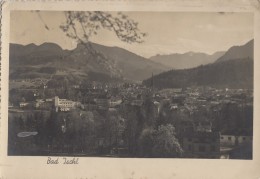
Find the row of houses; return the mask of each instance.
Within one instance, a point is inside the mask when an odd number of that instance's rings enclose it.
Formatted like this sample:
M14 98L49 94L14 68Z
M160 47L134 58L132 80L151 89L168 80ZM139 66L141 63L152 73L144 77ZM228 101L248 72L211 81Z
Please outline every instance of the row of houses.
M74 108L80 103L76 102L66 99L62 99L57 96L53 97L55 98L39 99L34 100L36 101L26 102L20 102L19 105L20 108L28 108L28 109L32 108L44 110L49 110L53 108L53 106L56 110L57 111L69 111Z
M229 135L222 134L218 132L195 131L185 131L180 138L180 142L183 148L184 152L184 157L191 158L241 158L250 159L252 156L252 150L244 150L244 148L252 148L253 139L252 136L248 136L244 135L243 136Z
M92 110L97 109L106 109L115 107L121 104L122 103L122 99L120 98L97 98L93 99L92 103L82 104L79 102L66 99L59 98L58 96L53 97L55 98L41 99L36 99L35 101L29 102L20 102L19 105L20 108L28 109L32 109L32 108L36 109L45 110L50 110L54 107L56 111L60 111L64 112L69 111L72 109L75 109L76 107L80 107L84 109Z

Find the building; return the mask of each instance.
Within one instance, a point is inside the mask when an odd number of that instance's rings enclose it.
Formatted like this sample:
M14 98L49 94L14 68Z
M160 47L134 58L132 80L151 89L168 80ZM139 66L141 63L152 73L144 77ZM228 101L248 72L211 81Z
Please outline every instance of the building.
M41 106L46 102L42 99L36 99L35 104L34 102L34 107L37 109L41 107L39 106Z
M19 105L20 108L26 107L30 105L30 103L28 102L20 102Z
M121 97L112 97L109 102L110 107L114 107L119 105L123 102L122 101Z
M57 96L55 96L54 100L54 104L56 111L62 111L66 112L64 111L69 111L74 108L75 108L76 104L74 101L69 100L65 99L61 99Z
M220 135L220 144L221 146L232 147L240 145L243 145L247 143L252 143L252 136L244 136L240 135L242 136L230 135Z
M243 136L233 135L229 134L231 135L220 135L220 140L221 154L221 158L224 158L229 159L227 158L234 159L252 159L252 144L253 146L252 136Z
M41 99L39 99L35 101L34 104L35 109L48 110L50 110L53 106L53 101L49 101Z
M220 134L217 132L193 132L190 131L183 133L181 143L182 143L182 147L184 151L184 157L191 158L220 158Z
M45 101L48 102L53 102L54 99L52 98L46 98Z

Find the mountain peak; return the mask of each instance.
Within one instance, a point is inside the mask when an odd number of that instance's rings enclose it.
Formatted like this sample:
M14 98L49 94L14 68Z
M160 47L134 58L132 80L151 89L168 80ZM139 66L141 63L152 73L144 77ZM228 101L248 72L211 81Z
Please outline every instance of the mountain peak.
M30 48L31 47L37 47L37 45L33 43L29 43L31 44L27 44L26 47Z
M246 59L248 58L253 59L254 43L254 38L243 45L239 46L233 46L230 48L228 50L225 54L215 61L217 62L221 62L234 59Z
M49 42L45 42L41 44L38 46L42 48L43 47L54 47L62 49L58 44Z

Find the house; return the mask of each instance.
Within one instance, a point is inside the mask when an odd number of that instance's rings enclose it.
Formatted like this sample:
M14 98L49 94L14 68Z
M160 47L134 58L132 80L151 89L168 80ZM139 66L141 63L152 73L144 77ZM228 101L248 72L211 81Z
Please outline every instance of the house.
M223 146L232 147L242 145L248 143L252 143L252 136L248 136L242 135L239 136L235 135L222 135L224 134L220 135L220 145Z
M170 110L177 110L178 108L178 104L171 104L170 106Z
M228 134L230 135L220 135L220 140L221 154L221 158L240 159L252 159L252 144L253 146L252 136L247 136L243 135L237 136L239 135L234 135Z
M19 105L20 108L22 108L30 105L30 103L28 102L20 102Z
M45 101L43 99L36 99L35 104L34 102L34 106L36 109L40 108L40 107Z
M53 107L53 103L52 102L42 101L36 101L34 104L34 106L36 109L49 110Z
M122 103L122 99L118 97L112 97L109 102L109 106L112 107L114 107L121 104Z
M45 101L48 102L52 102L53 100L53 98L46 98Z
M188 131L184 133L183 134L181 140L182 147L184 151L184 157L191 158L220 158L220 134L217 132L198 132Z

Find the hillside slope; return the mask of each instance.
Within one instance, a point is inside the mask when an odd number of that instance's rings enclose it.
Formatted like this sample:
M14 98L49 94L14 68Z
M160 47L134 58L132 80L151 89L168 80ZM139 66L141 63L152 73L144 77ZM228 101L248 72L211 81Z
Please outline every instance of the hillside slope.
M158 88L177 88L195 86L208 86L226 88L253 88L253 59L234 59L232 60L207 65L185 70L173 70L159 74L159 75L154 76L154 86ZM142 83L148 86L151 84L151 77Z
M141 81L151 76L152 73L156 74L168 70L169 68L151 61L121 48L115 47L108 47L96 44L92 44L93 48L98 52L93 54L83 45L78 45L74 50L64 50L56 44L52 43L45 43L38 46L34 44L25 45L25 46L17 44L10 44L10 79L23 78L35 78L39 77L48 78L53 75L72 75L93 80L99 79L102 76L108 76L112 78L122 79L134 81Z
M254 40L251 40L245 44L241 46L234 46L229 49L224 55L219 58L216 62L220 62L234 59L249 58L253 58L254 52Z

